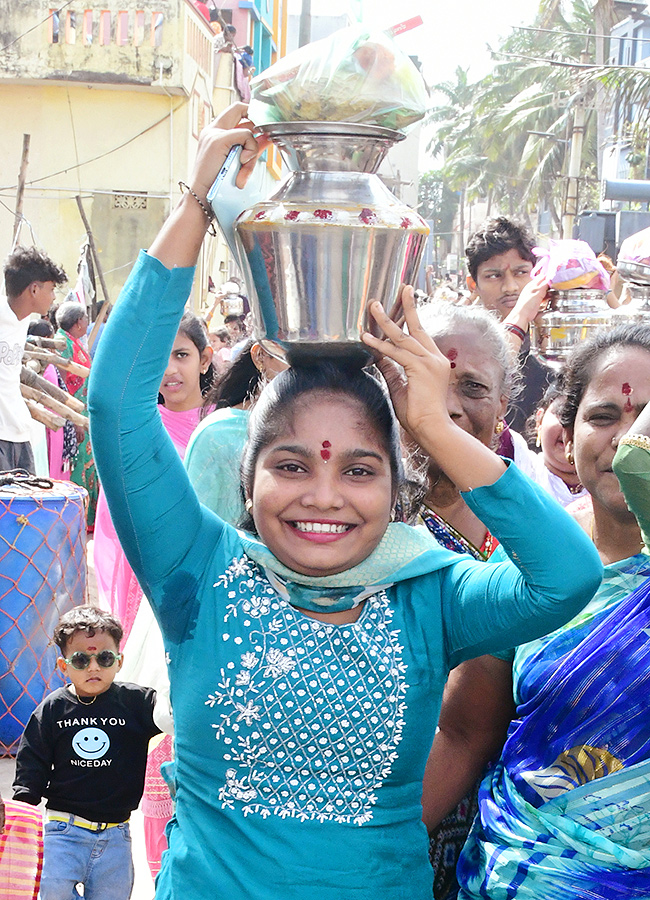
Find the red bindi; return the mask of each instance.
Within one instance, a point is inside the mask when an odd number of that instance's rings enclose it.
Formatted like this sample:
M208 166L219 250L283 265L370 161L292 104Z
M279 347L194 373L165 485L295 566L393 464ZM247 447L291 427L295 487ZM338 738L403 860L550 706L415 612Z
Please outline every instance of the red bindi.
M450 361L450 366L452 369L456 367L456 363L454 361L458 355L458 351L454 348L450 348L447 354L447 357Z
M327 440L322 442L322 448L320 452L322 458L325 462L330 459L331 455L329 448L331 447L331 442Z
M633 407L631 401L630 396L633 390L628 382L622 384L622 393L627 397L626 402L624 406L624 411L629 413L633 411Z

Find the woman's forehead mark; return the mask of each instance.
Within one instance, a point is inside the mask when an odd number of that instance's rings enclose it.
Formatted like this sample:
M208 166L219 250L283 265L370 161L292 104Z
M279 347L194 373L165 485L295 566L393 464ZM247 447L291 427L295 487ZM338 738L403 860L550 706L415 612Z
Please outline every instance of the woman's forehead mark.
M623 394L627 397L624 407L624 412L632 412L633 408L630 395L633 393L633 389L628 382L624 382L621 389Z

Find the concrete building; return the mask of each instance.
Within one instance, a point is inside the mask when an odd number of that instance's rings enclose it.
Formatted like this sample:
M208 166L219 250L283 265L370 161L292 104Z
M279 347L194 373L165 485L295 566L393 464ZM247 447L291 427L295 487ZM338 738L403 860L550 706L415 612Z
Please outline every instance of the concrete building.
M3 127L0 136L0 234L4 256L11 250L22 159L25 174L19 239L26 244L35 243L64 265L73 283L80 247L87 237L79 208L81 202L91 229L110 298L113 303L141 247L146 247L179 197L179 180L187 180L195 154L199 132L207 121L239 97L236 87L233 45L224 41L225 24L236 24L236 45L252 44L257 67L267 65L283 50L287 16L284 0L232 0L219 5L223 16L215 26L188 0L107 0L100 4L67 2L57 10L41 0L24 3L0 2L0 104L3 111ZM193 305L198 308L205 303L209 275L217 286L231 276L234 267L221 237L205 242L195 284ZM279 175L277 159L268 160L269 177L273 182ZM29 136L28 157L24 160L25 135Z
M650 173L647 148L635 146L634 125L638 111L619 102L614 102L608 109L604 124L604 142L602 172L603 179L649 178ZM616 10L621 19L612 27L609 48L608 65L649 67L650 63L650 17L646 3L635 3L630 0L617 0Z

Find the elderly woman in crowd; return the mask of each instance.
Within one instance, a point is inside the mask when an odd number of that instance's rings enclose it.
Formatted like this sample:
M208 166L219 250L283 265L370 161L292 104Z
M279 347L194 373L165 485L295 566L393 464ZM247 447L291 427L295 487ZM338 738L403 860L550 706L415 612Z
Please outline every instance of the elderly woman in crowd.
M88 316L85 308L77 301L66 301L56 310L56 322L58 326L57 336L66 338L66 348L60 353L63 357L89 369L92 361L83 341L88 327ZM87 516L87 526L89 531L93 530L99 488L99 484L95 468L89 434L80 426L77 430L78 451L73 463L70 479L87 490L89 496ZM66 389L86 405L87 385L87 378L71 372L65 372Z
M435 871L434 896L438 900L454 897L457 887L455 876L456 863L477 809L477 783L488 761L498 758L514 708L508 698L511 691L511 668L509 658L485 656L463 663L449 674L437 733L424 780L423 800L424 820L430 831L430 858ZM496 317L484 308L463 306L435 300L420 307L421 324L450 362L451 370L446 406L453 422L492 449L498 450L509 400L516 394L518 383L517 360ZM496 539L484 523L472 512L459 491L432 459L421 460L426 473L424 495L417 505L415 524L424 525L439 544L455 552L468 554L476 560L498 562L505 558ZM483 702L466 704L467 684L472 684ZM436 777L440 767L445 771L444 780Z
M606 900L650 897L650 562L647 554L650 519L649 463L650 455L650 326L626 325L601 333L574 348L564 376L565 398L559 416L565 430L566 450L591 498L591 505L582 509L578 520L593 540L606 570L596 597L574 618L551 634L516 648L513 676L517 712L497 766L484 779L479 796L479 812L459 865L460 898L500 900Z

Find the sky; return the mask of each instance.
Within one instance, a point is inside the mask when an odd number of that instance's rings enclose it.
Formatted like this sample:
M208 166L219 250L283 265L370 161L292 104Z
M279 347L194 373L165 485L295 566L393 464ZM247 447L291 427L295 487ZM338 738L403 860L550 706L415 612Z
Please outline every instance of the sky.
M508 36L513 25L532 25L540 0L440 0L335 0L312 0L312 14L336 15L361 4L368 22L382 29L398 24L418 15L423 18L424 24L400 36L397 41L409 55L417 55L422 61L425 78L429 84L454 78L456 66L470 67L470 78L479 79L491 68L490 57L485 44L496 45L498 38ZM300 12L301 0L291 0L290 11Z
M425 23L397 39L409 54L415 53L422 60L425 77L429 84L452 78L457 67L470 68L471 79L481 78L493 65L486 45L496 46L499 38L510 34L512 25L532 25L540 0L427 0L402 0L398 3L391 3L386 0L366 0L365 11L373 10L372 20L381 18L386 25L393 24L397 11L399 23L419 14Z

